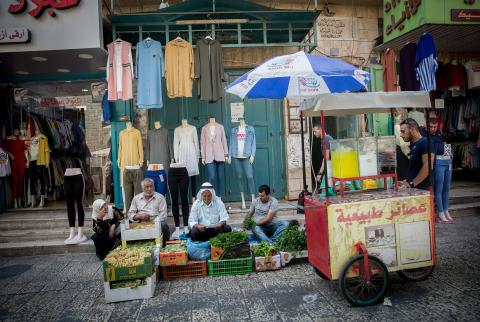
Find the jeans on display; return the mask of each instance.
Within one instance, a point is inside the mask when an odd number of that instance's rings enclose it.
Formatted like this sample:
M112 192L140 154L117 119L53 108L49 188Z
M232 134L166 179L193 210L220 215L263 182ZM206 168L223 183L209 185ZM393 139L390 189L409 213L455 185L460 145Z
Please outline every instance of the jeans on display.
M148 178L152 179L154 181L155 191L165 196L167 192L167 180L166 171L164 170L147 170L145 173L145 177Z
M142 169L124 169L123 178L123 186L125 198L124 203L124 207L128 213L129 209L134 196L142 192L141 182L143 179L143 173Z
M215 237L220 233L224 233L231 232L232 230L230 226L225 224L221 228L217 228L207 229L205 231L201 232L198 228L194 227L191 229L190 234L190 238L194 241L199 241L204 242L210 239Z
M46 177L45 172L46 174L46 167L41 165L39 167L36 160L32 161L30 161L29 164L28 172L30 184L30 194L33 195L45 195ZM40 193L38 193L37 185L39 180L40 184Z
M278 238L289 225L288 221L284 220L276 220L278 221L273 221L268 224L260 226L258 225L255 226L252 231L254 235L257 239L261 241L265 241L269 243L273 243L277 241Z
M434 181L435 203L437 212L442 212L448 209L448 202L449 196L450 186L452 175L451 167L452 163L451 159L445 160L436 159L435 161L434 176L435 174Z
M223 184L223 174L224 162L221 162L215 161L207 164L208 178L209 182L215 187L215 192L218 197L221 197L222 190ZM217 179L217 183L215 186L215 175Z
M188 188L189 178L187 170L184 166L183 168L170 168L168 176L168 185L170 192L172 203L172 211L176 228L179 227L179 214L178 195L180 191L181 202L182 206L182 212L183 222L184 226L188 226L189 209L188 198Z
M244 173L247 180L249 192L251 194L255 194L255 190L253 176L253 167L249 159L250 158L233 158L233 162L234 164L237 177L240 190L240 192L245 192L244 187L244 182L243 173Z
M84 216L83 201L84 197L85 185L83 175L79 174L78 175L68 176L64 176L64 190L67 207L68 219L70 227L75 227L75 219L76 215L75 210L75 204L77 205L78 217L78 227L83 227L84 221Z

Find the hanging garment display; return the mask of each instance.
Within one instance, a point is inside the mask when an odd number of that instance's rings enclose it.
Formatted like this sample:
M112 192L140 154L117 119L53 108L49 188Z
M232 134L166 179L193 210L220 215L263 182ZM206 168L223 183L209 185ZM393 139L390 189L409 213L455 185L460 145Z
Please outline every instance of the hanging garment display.
M103 96L101 105L102 107L102 121L105 122L110 122L111 120L111 110L110 103L108 100L108 90L106 90Z
M479 88L480 86L480 61L471 60L464 64L467 71L468 79L468 88L470 89Z
M178 36L177 38L167 43L165 49L165 75L167 92L168 98L185 97L192 97L192 85L194 77L194 60L192 45Z
M383 56L383 73L384 87L384 91L397 91L398 87L397 81L396 62L396 55L394 50L387 48Z
M437 70L438 65L437 60L437 54L435 45L433 37L429 34L424 33L420 39L417 45L417 49L415 59L415 69L417 78L420 82L420 90L426 91L435 90L436 88L436 81L435 74Z
M399 84L402 91L418 91L420 87L419 81L416 77L415 68L415 61L416 49L417 47L415 43L408 43L400 50L400 63Z
M163 108L162 91L162 78L164 74L164 63L163 59L162 46L160 42L148 38L136 44L136 67L137 89L137 106L140 108Z
M223 90L222 81L225 81L223 55L221 44L217 41L208 37L198 40L196 44L195 63L195 79L197 79L198 89L198 93L200 100L217 102L222 96Z
M131 51L131 43L118 39L108 45L107 44L108 52L108 57L106 73L106 79L108 83L108 99L109 101L133 99L133 92L132 83L134 75L133 68L133 63Z
M463 65L459 64L456 60L452 60L452 62L446 64L445 66L445 70L447 78L447 83L448 89L452 90L455 89L459 89L464 86L465 86L467 81L466 78L466 71Z
M173 154L172 145L168 135L168 130L162 127L162 128L150 130L147 132L146 153L149 164L162 164L168 174L169 167Z
M172 212L174 219L175 227L180 227L178 198L179 192L180 195L182 210L183 223L185 227L188 226L189 211L188 196L188 189L189 173L185 167L172 167L168 175L168 186L171 194L172 206Z
M118 164L120 168L124 168L127 166L142 166L144 161L143 146L141 135L141 132L137 129L131 126L127 126L127 128L123 130L119 133L118 160Z
M11 168L8 154L5 148L0 147L0 177L4 177L10 175L11 173Z
M186 125L185 127L181 126L177 127L174 132L174 141L173 145L174 157L176 162L182 163L186 166L189 176L194 176L199 175L199 170L198 163L200 155L200 152L198 140L197 131L195 127L190 125Z
M6 147L7 151L11 153L14 157L11 162L12 180L12 196L14 199L23 198L23 189L26 170L26 164L27 160L25 155L27 148L24 140L17 135L13 138L7 139L6 142Z
M222 193L223 183L223 171L225 159L228 157L228 150L226 137L224 127L220 124L216 123L212 117L209 123L202 128L201 135L201 147L202 163L207 166L208 176L209 182L215 186L215 190L218 196L220 197ZM217 185L213 184L217 178Z
M442 62L438 62L438 67L436 73L436 86L437 90L446 90L448 87L447 80L447 76L445 66Z

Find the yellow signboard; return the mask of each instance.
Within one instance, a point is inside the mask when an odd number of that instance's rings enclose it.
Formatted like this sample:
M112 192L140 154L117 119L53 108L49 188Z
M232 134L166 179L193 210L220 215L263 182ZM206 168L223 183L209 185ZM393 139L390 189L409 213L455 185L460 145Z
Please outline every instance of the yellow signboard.
M427 266L426 262L432 262L430 225L431 207L429 195L421 195L350 203L346 204L330 205L328 209L328 220L330 255L330 263L332 278L337 279L344 265L355 253L354 244L358 241L362 241L366 246L369 253L380 258L391 271L422 266Z

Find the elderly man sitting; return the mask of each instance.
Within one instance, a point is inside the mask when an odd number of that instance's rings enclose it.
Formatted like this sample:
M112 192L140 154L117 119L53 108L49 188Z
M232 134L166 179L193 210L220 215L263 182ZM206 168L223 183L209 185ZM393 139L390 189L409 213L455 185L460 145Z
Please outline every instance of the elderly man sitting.
M163 244L165 245L167 240L170 238L170 232L169 227L166 221L167 219L167 205L164 196L154 191L154 181L149 178L144 178L141 183L143 192L135 196L132 201L128 214L128 218L133 222L139 222L152 221L158 218L161 222L161 228L163 236Z
M190 236L193 241L206 241L214 237L220 233L231 231L231 227L227 225L229 217L224 204L219 197L217 197L212 185L207 182L202 184L201 188L197 195L197 199L193 204L190 212L188 224L191 229Z

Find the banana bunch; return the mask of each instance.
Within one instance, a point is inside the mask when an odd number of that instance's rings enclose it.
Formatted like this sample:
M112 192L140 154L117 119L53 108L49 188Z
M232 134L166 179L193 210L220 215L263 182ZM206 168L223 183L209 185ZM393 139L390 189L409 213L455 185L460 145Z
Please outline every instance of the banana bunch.
M109 253L105 259L109 264L110 266L115 267L130 267L140 265L144 263L144 258L150 256L151 254L141 249L115 249Z

